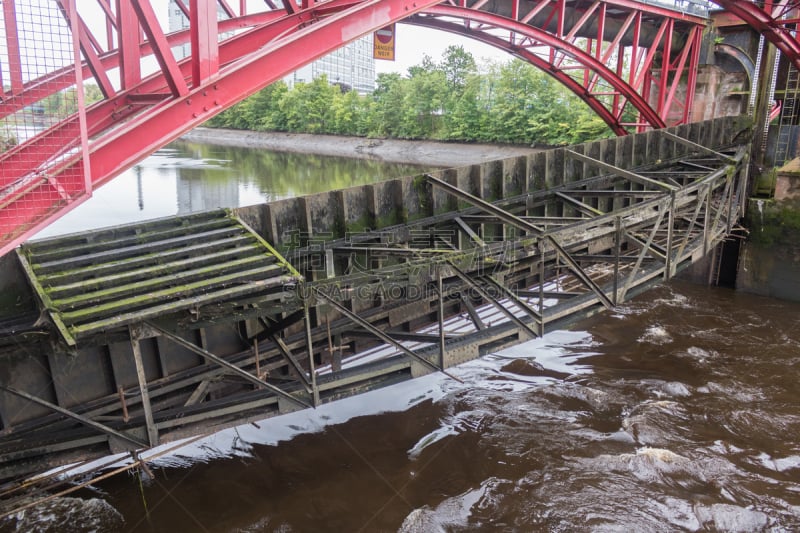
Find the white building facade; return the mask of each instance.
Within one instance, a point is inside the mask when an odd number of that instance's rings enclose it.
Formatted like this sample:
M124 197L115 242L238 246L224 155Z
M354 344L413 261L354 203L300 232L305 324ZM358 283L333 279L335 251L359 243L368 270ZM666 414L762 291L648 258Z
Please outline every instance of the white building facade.
M340 85L349 90L355 90L362 94L371 93L375 87L375 60L373 56L373 36L370 34L356 41L352 42L298 70L283 79L290 87L299 82L307 83L325 74L330 84Z

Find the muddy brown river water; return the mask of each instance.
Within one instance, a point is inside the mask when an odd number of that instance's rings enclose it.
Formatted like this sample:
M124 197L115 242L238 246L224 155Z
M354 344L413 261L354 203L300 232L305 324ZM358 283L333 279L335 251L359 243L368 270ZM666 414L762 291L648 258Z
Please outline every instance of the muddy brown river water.
M638 297L613 313L606 312L579 323L570 331L560 331L453 369L465 384L434 375L349 400L216 434L152 465L153 480L124 474L17 518L19 531L243 532L632 531L799 531L800 522L800 305L675 281Z

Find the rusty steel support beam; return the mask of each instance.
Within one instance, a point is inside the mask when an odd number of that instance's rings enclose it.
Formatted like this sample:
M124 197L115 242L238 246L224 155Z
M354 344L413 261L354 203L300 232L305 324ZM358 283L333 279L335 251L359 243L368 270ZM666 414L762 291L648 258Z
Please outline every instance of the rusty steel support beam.
M666 257L663 277L665 281L669 281L673 275L673 243L674 235L675 213L675 191L670 191L670 201L668 217L668 232L666 248Z
M516 294L506 286L496 281L491 275L481 277L481 279L486 281L496 290L508 298L518 307L531 317L535 322L541 326L543 326L544 321L542 312L538 312L525 302Z
M440 372L450 378L462 383L462 380L439 367L404 346L399 342L367 321L348 309L333 298L317 288L312 288L313 294L326 302L330 305L337 311L384 342L394 347L410 358L419 362L434 372Z
M149 394L147 381L141 353L140 339L142 338L143 332L140 326L129 326L130 341L143 408L145 420L145 427L150 447L158 446L159 442L158 430L155 424Z
M662 137L683 145L693 150L711 155L723 161L730 163L735 163L736 159L735 158L699 144L692 141L676 135L667 131L661 131L659 133Z
M481 209L490 213L506 223L534 235L541 236L563 257L576 277L593 292L604 306L610 309L614 307L612 302L604 292L588 275L552 235L547 234L540 228L492 204L474 196L444 181L434 177L429 174L424 174L427 180L457 197L472 204Z
M460 229L474 241L477 245L481 247L485 247L486 243L467 225L461 217L457 217L454 219Z
M481 319L476 310L474 306L469 299L463 293L459 293L459 297L476 329L479 331L487 328Z
M270 339L277 347L282 356L289 364L292 370L301 382L308 393L311 394L314 392L314 387L299 362L284 341L276 334L270 335Z
M263 387L269 390L275 394L286 399L302 408L310 408L312 406L293 396L285 391L234 365L214 354L170 332L151 322L145 322L145 325L154 331L158 335L162 336L178 345L199 355L241 377L250 382Z
M444 322L445 318L443 282L441 268L437 267L437 289L438 301L437 312L439 339L439 367L443 369L446 367L446 354Z
M658 217L652 228L651 232L647 240L644 244L635 264L621 290L621 294L618 296L618 300L624 300L639 271L639 270L648 250L652 250L653 241L659 229L664 217L666 210L660 208Z
M626 170L568 149L566 151L568 156L583 162L588 163L602 169L613 173L631 181L643 185L648 185L668 191L675 191L677 187L655 180L646 177L631 171Z
M515 315L503 305L476 281L460 269L455 264L451 263L449 265L460 279L479 294L482 298L491 304L514 323L522 330L528 333L531 339L538 337L538 332L531 327L525 322Z
M18 390L14 388L0 385L0 390L4 391L32 402L58 413L73 419L87 426L97 430L109 436L117 438L138 448L147 448L148 445L132 437L100 423L66 409L23 391Z
M304 325L306 344L306 350L308 355L308 359L310 379L310 384L312 391L312 396L313 406L316 407L320 404L319 390L317 386L317 379L314 359L313 340L311 329L311 324L308 300L304 300L303 305Z

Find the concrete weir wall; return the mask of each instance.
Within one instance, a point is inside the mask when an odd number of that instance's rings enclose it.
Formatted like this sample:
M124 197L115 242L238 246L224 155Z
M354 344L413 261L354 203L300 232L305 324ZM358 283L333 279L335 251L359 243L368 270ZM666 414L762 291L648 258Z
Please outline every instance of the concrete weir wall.
M423 185L423 181L413 176L339 190L236 209L237 214L277 248L284 251L308 244L308 239L331 240L361 232L409 222L464 207L445 192ZM533 154L457 168L436 171L431 174L489 202L531 191L544 190L580 179L588 174L588 164L566 157L566 148L558 148ZM657 162L671 160L690 153L690 149L667 138L655 130L641 134L600 140L573 146L568 149L625 169L633 169ZM751 127L744 117L726 117L719 119L673 127L665 130L704 146L725 146L735 143L735 135L746 135Z
M744 245L740 253L736 287L739 290L764 296L793 301L800 301L800 246L784 244L768 248L748 243Z

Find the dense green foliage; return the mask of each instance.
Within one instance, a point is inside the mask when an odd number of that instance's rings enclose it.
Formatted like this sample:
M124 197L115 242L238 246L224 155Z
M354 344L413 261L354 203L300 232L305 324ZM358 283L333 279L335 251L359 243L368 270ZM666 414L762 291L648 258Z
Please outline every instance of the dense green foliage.
M336 134L374 137L519 143L572 144L612 135L605 123L579 99L546 74L528 64L516 59L504 64L487 65L480 74L473 56L459 46L449 46L438 63L426 56L420 64L409 69L407 77L395 73L378 75L375 91L370 95L342 91L322 77L308 83L298 83L290 91L284 82L279 81L210 120L206 126L252 130Z

